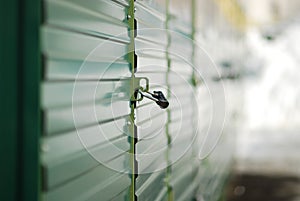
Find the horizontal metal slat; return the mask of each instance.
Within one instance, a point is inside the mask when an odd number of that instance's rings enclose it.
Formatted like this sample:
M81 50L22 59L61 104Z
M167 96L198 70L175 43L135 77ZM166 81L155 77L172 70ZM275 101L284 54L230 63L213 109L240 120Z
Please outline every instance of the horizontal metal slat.
M191 106L189 102L188 103L188 104L181 105L178 109L175 110L175 109L171 111L171 119L170 117L171 122L174 121L174 122L179 120L183 121L181 120L185 120L187 119L191 121L192 119L197 118L195 113L193 113L193 110L197 109L192 107Z
M144 1L135 2L138 4L152 11L153 12L157 13L159 15L165 15L166 8L167 2L166 0L142 0Z
M186 123L185 125L179 128L176 132L170 133L169 133L172 139L172 144L181 143L185 143L185 141L189 141L186 143L193 143L193 139L197 134L194 129L193 125L191 122L190 124Z
M125 152L124 154L105 162L96 160L96 153L91 154L86 151L83 151L73 156L71 156L63 162L59 161L58 163L54 163L44 167L44 190L50 190L58 188L66 183L81 177L82 175L86 174L93 169L98 167L102 163L110 168L115 168L123 172L127 172L128 168L123 166L128 159L128 157ZM101 147L97 152L102 152L106 148L110 151L109 147ZM122 143L124 144L125 139ZM94 151L95 152L95 148Z
M51 137L44 137L42 141L42 147L46 147L46 151L43 156L44 160L51 164L51 161L59 161L59 160L67 157L68 155L73 154L79 151L83 151L87 148L107 143L110 140L125 136L124 134L127 129L127 124L125 119L121 119L115 121L82 129L67 133ZM66 146L65 142L68 142L68 146Z
M171 55L179 58L184 58L184 60L191 62L192 62L193 46L194 41L193 41L188 37L180 33L174 32L175 33L171 34L171 40L173 41L175 41L170 44L170 48L169 48Z
M142 185L146 182L153 173L152 171L151 173L149 173L139 174L136 180L136 189L140 189Z
M148 29L150 30L144 29L146 30L140 30L141 34L140 36L136 38L136 49L137 55L142 56L162 58L166 57L167 45L165 42L168 40L159 37L155 38L149 38L145 37L149 34L150 35L159 34L164 36L165 33L163 31L152 29L154 30ZM193 49L192 46L194 41L182 34L177 32L172 32L170 33L171 37L171 41L169 49L168 47L169 58L176 60L183 61L187 61L191 63L192 63L192 53ZM208 60L207 58L204 59ZM157 32L159 33L154 33Z
M159 38L159 43L164 46L168 45L167 44L167 32L165 29L165 15L152 8L138 2L136 4L136 11L135 16L137 20L137 25L138 31L137 38L142 40L146 40L156 42L157 42Z
M138 58L138 73L154 72L161 73L167 73L168 71L168 67L167 60L164 58L161 59L153 57L143 57L143 56ZM190 61L185 61L184 58L179 59L178 57L178 60L171 59L170 72L170 73L179 74L184 74L190 76L192 75L192 72L194 67L189 63L188 62Z
M128 7L129 5L128 0L110 0L121 5L125 7Z
M153 58L160 59L164 59L166 58L166 54L164 48L160 48L158 49L151 47L149 48L144 48L136 49L136 53L138 56L139 57ZM158 50L160 51L157 51Z
M162 120L165 119L165 121L162 121L160 124L161 126L165 124L167 122L166 119L166 110L162 110L157 104L150 104L144 107L138 108L137 107L136 114L136 125L139 126L145 122L147 123L151 121L152 121L153 117L159 116L163 116L162 117L158 117Z
M182 131L190 131L194 129L193 126L192 118L188 119L184 119L172 122L172 121L169 123L168 128L169 134L174 138L181 134Z
M167 85L171 87L172 87L172 84L187 86L191 88L190 83L190 79L191 77L192 76L183 74L175 73L171 71L172 72L168 73L168 76L166 75L167 73L155 72L137 72L136 74L137 76L146 77L149 79L150 83L150 88L153 84L156 87L160 85L163 87L161 88L166 88Z
M44 134L49 135L56 133L60 133L66 131L77 129L84 127L98 124L102 122L111 121L130 114L129 107L129 101L117 101L109 104L101 104L101 103L94 105L80 106L72 108L72 107L63 108L46 110L44 113ZM76 115L76 124L74 121L73 113L81 115Z
M151 138L147 139L143 139L143 140L138 142L136 146L136 153L139 154L143 154L147 155L148 154L152 154L160 151L164 151L167 146L168 142L167 141L167 137L165 133L165 128L163 128L163 129Z
M180 133L183 135L179 137L173 139L171 148L169 152L169 160L173 162L175 162L179 160L180 158L185 157L191 157L190 151L192 150L193 139L190 137L186 137L184 136L188 136L189 133ZM186 139L187 138L189 139Z
M159 40L153 41L155 40L148 40L144 38L140 37L137 37L135 41L136 53L139 57L144 55L143 54L149 55L146 57L153 57L160 58L164 59L166 56L166 46L159 42Z
M167 138L168 137L164 136L155 141L154 140L145 142L142 144L140 146L138 142L137 147L137 157L136 157L139 164L139 172L144 173L152 172L156 171L161 170L167 167L166 155L167 145Z
M143 173L148 173L155 172L163 170L167 167L167 163L165 159L166 152L161 152L153 154L149 155L145 155L140 159L138 159L139 163L139 172Z
M138 57L138 71L139 73L145 71L153 71L157 72L166 73L168 71L167 60L164 58L160 59L162 58L148 57Z
M108 103L121 99L125 100L129 100L128 96L129 92L129 81L123 80L125 81L107 81L99 82L95 81L75 82L46 82L42 83L42 108L46 109L60 107L70 107L73 103L73 107L77 108L79 104L90 104L94 105L100 103Z
M159 11L151 6L145 4L145 2L138 1L135 5L136 7L136 11L135 16L137 19L142 21L150 27L155 28L164 28L164 25L166 18L165 14Z
M107 79L114 79L114 78L127 76L130 74L129 63L125 61L117 61L112 63L103 61L99 62L75 60L70 60L56 59L48 58L45 62L45 74L44 76L46 80L52 80L56 81L63 80L85 80L92 79L96 80Z
M185 60L186 58L185 59L184 57L179 60L171 60L171 69L169 69L175 73L179 73L182 74L180 73L188 74L190 76L192 75L193 69L193 68L197 68L191 64L189 60Z
M130 186L130 179L127 174L118 173L104 166L100 165L81 177L78 178L70 182L51 191L44 193L44 200L49 201L63 201L67 200L82 201L95 201L100 199L104 201L111 200L117 194L121 193Z
M149 124L147 124L147 123L142 126L139 126L138 128L138 132L139 140L145 140L150 139L157 135L164 135L165 129L165 125L166 124L162 123L161 118L157 118L159 117L155 118L154 117L151 121L151 125L149 121Z
M188 175L191 175L193 169L197 170L197 162L196 160L192 160L191 153L192 152L188 152L187 154L178 160L173 164L172 168L172 172L169 183L173 186L181 182L179 181L183 179ZM192 181L191 179L190 181Z
M51 188L61 183L77 176L93 167L97 166L99 161L106 162L122 154L124 155L129 149L129 144L126 136L123 132L127 132L125 119L121 119L116 121L84 129L79 130L69 133L52 137L43 138L42 145L43 154L42 155L42 164L45 169L47 176L47 187Z
M68 1L61 1L47 0L45 4L46 9L45 11L47 15L46 18L46 23L48 24L80 31L84 33L90 33L102 36L107 37L119 38L124 40L129 41L128 33L128 25L123 22L125 18L125 8L111 1L100 1L90 0L82 1L78 0Z
M169 13L170 11L170 18L169 25L170 29L171 29L182 32L187 34L191 34L192 30L192 10L194 5L192 4L192 0L187 0L183 1L177 0L173 0L175 1L170 2Z
M126 189L124 191L120 193L116 196L109 201L123 201L128 197L129 191L130 190Z
M97 61L106 61L113 62L117 60L125 60L127 53L128 47L128 43L120 41L119 42L110 40L92 35L89 35L78 32L64 30L53 27L47 25L42 27L42 42L43 40L42 49L43 53L48 57L58 59L63 59Z
M146 181L145 180L141 186L137 186L137 189L136 194L138 198L138 200L149 201L147 200L151 201L155 200L155 199L159 194L159 192L163 189L164 185L165 172L164 171L158 172L153 173L148 177Z
M174 31L182 34L186 36L186 37L190 37L192 32L192 28L191 30L192 25L188 22L184 21L177 17L178 18L174 18L170 20L169 24L169 28Z
M164 186L160 191L158 195L154 201L167 201L170 196L168 194L168 190L166 186Z
M199 182L200 184L200 179L196 177L198 176L196 174L195 176L191 178L193 179L188 186L184 186L184 191L180 193L176 199L179 201L183 201L190 200L194 199L198 187ZM179 190L181 190L180 188Z
M89 10L94 11L98 13L102 13L113 18L119 19L121 22L124 18L124 7L125 9L128 5L127 0L100 0L102 1L96 0L87 0L83 1L79 0L46 0L49 1L61 1L70 3L75 4L81 7Z

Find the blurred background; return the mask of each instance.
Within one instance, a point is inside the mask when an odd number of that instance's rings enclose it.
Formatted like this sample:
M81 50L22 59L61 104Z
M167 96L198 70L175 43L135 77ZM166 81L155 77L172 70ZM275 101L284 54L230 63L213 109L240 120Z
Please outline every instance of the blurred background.
M229 68L230 73L239 77L239 82L242 86L241 92L240 109L237 113L236 148L234 153L235 163L230 183L227 189L227 200L273 200L300 200L300 132L300 89L299 85L300 75L299 71L300 51L300 0L294 0L219 0L211 1L199 0L198 5L199 12L198 25L202 31L198 35L198 40L207 44L208 51L214 59L222 61L222 57L226 54L226 58L233 58Z
M91 200L124 200L129 196L135 201L135 193L139 194L139 200L154 200L245 201L300 201L300 76L298 63L300 59L300 0L110 0L42 0L15 0L1 2L3 28L0 33L1 91L5 93L1 99L1 128L5 136L0 143L0 153L5 165L0 166L2 176L0 200L46 200L50 201ZM142 106L137 118L141 124L158 117L149 128L163 128L164 135L159 135L155 142L140 142L141 151L147 152L149 147L156 152L156 143L168 148L167 152L182 148L179 143L190 142L186 134L194 133L196 123L200 128L192 148L184 159L162 171L147 175L138 182L139 189L135 189L136 171L135 160L130 160L124 155L137 143L123 135L130 126L133 135L136 128L126 119L136 111L129 111L129 96L113 107L105 102L107 97L112 96L116 86L114 82L123 76L134 75L128 67L137 63L154 71L150 81L158 77L155 73L160 72L158 79L169 90L172 86L165 79L171 67L184 72L189 81L187 86L178 84L178 80L174 79L173 90L182 93L179 97L187 103L183 106L194 106L187 94L197 93L199 114L194 110L197 106L184 110L187 114L183 119L188 123L182 129L182 138L176 146L169 146L169 137L177 131L177 126L169 134L169 125L175 125L171 117L155 105L156 114L152 116L149 102ZM116 132L116 138L127 150L122 150L122 157L111 156L111 160L120 161L115 164L125 170L126 174L117 173L95 162L77 136L73 113L73 79L88 54L101 42L108 40L109 46L98 51L95 58L91 58L90 69L81 79L85 82L95 79L95 73L104 69L106 62L112 60L117 64L103 81L108 83L106 88L99 90L101 101L97 114L102 118L100 122L89 117L94 108L87 94L91 92L91 85L82 85L79 103L80 129L89 134L91 143L97 138L98 130L90 130L85 128L96 128L99 123L108 125L106 133ZM193 65L197 66L202 73L211 68L199 52L202 47L214 62L219 75L208 72L213 87L207 89L193 72L190 64L169 57L169 51L174 50L188 57ZM211 114L222 120L213 110L223 109L223 94L214 88L224 84L226 121L225 127L213 125L210 131ZM150 159L145 158L143 167L158 166L169 161L169 155L158 154ZM167 32L142 32L142 28L168 29L183 34L189 40L179 40ZM162 48L168 53L161 58L158 52L147 55L137 49L148 48L152 46ZM210 90L217 94L217 109L209 106ZM96 145L101 156L111 152L102 141ZM118 130L111 108L119 112L117 120L122 126ZM129 84L126 80L121 91L128 95ZM135 41L136 55L127 53ZM146 128L140 134L153 134L153 130ZM136 38L129 34L133 30L138 32ZM144 75L140 67L136 75ZM128 168L132 171L129 178L127 174ZM199 146L209 141L205 148ZM209 130L208 141L205 130ZM197 114L200 122L195 121ZM120 61L114 61L121 55ZM222 133L216 132L222 127ZM197 48L192 42L197 41ZM150 113L147 118L142 115ZM134 24L136 19L138 30ZM218 146L213 145L217 140ZM85 105L81 107L81 100Z

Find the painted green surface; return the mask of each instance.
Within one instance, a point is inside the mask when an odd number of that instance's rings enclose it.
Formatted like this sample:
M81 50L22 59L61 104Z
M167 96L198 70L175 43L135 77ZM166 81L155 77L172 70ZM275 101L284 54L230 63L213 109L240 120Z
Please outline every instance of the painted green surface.
M123 200L136 201L136 195L140 196L140 200L190 200L197 189L199 180L204 183L204 190L207 183L213 183L212 190L222 179L222 172L218 172L213 169L218 164L214 163L210 166L202 165L197 172L198 164L186 165L191 163L192 153L188 152L178 164L171 164L180 146L189 141L182 138L170 145L180 115L192 119L189 98L180 97L190 91L169 71L187 67L178 61L172 60L168 52L183 45L190 47L190 45L171 37L170 33L142 35L144 38L134 39L134 5L140 3L130 0L128 4L102 1L101 6L95 1L54 2L46 0L47 22L42 25L42 51L45 57L44 81L40 83L40 58L39 37L40 1L14 0L1 3L1 20L5 26L0 29L1 51L1 126L3 137L0 143L1 158L5 162L0 166L1 178L1 189L0 200L17 201L21 200L30 201L41 200L66 201L75 199L84 200L96 200L100 197L104 200ZM170 106L165 115L157 108L150 119L155 123L152 127L143 131L138 135L149 135L159 128L162 121L167 117L167 122L160 136L152 141L142 141L137 144L135 139L137 129L132 122L146 125L150 118L142 115L151 110L149 102L141 106L137 112L132 105L129 107L129 96L121 102L109 104L106 101L116 85L113 80L126 73L131 79L118 91L132 95L137 84L133 67L135 62L133 53L136 43L141 47L163 47L166 52L161 58L157 54L138 60L155 64L164 64L166 68L153 68L154 73L145 73L152 83L159 82L169 89L173 86L187 110L182 115L176 106ZM122 30L130 33L116 37L98 52L98 57L91 59L87 69L80 77L79 91L81 95L74 103L82 104L79 108L79 114L89 114L93 108L90 104L89 88L94 85L89 78L95 81L94 72L104 72L106 64L123 54L111 67L105 77L106 81L97 93L98 101L97 113L104 132L109 134L112 144L106 144L93 138L99 132L93 128L99 122L81 116L79 127L84 129L83 133L90 137L92 150L106 156L110 164L123 168L125 174L115 172L99 164L85 151L77 135L72 117L72 90L73 82L87 52L91 51L98 43ZM137 11L141 27L155 27L168 29L171 18L169 14L169 5L172 1L166 0L166 9L160 17L156 9L145 9L140 4ZM136 151L145 153L156 150L167 145L169 149L163 154L157 154L139 161L139 168L146 169L149 165L168 164L168 168L152 174L140 175L136 178ZM39 188L39 141L41 128L40 109L43 109L45 119L42 140L42 160L44 189ZM194 39L195 35L195 13L193 9L191 33L184 33ZM125 153L118 156L111 148L115 145L123 149ZM148 43L159 37L165 37L160 44ZM112 115L108 107L123 108ZM194 61L195 46L191 46L192 52L187 52ZM184 123L182 131L190 127L190 123ZM129 129L129 141L123 132ZM146 1L145 5L152 6L153 1ZM181 75L190 78L191 72ZM193 74L192 83L195 87L196 82ZM195 9L195 0L192 0L192 5ZM112 123L118 123L120 130ZM167 97L174 101L168 92ZM139 111L139 119L135 119ZM156 89L153 84L151 90ZM128 152L130 157L124 155ZM43 197L38 197L41 192Z
M40 127L39 114L39 96L40 64L39 47L40 1L36 0L32 1L23 0L21 1L14 0L10 1L1 1L1 25L1 74L1 92L3 93L1 97L1 122L2 136L0 153L3 162L0 167L1 177L1 192L0 200L16 200L33 201L38 200L39 192L38 144Z
M41 25L42 43L42 52L44 56L43 69L44 76L41 86L41 102L44 120L41 152L43 175L43 200L47 201L86 200L101 200L106 201L127 196L131 180L129 174L129 157L130 143L127 138L129 129L128 122L131 110L129 106L131 81L130 77L131 73L129 60L127 55L128 49L131 45L128 34L128 21L126 20L127 6L116 1L100 1L95 0L85 1L76 0L72 1L46 1L44 5L45 22ZM124 196L116 196L120 194Z
M0 16L1 23L0 38L1 42L0 49L0 74L1 100L0 98L1 106L1 120L0 118L1 129L0 152L2 161L0 168L1 179L0 184L1 193L0 194L0 200L10 200L12 201L17 200L17 194L19 189L18 174L17 176L18 170L18 136L19 131L18 124L18 100L19 96L18 92L20 91L18 85L18 41L18 12L17 8L20 2L11 0L13 1L1 1L0 8Z

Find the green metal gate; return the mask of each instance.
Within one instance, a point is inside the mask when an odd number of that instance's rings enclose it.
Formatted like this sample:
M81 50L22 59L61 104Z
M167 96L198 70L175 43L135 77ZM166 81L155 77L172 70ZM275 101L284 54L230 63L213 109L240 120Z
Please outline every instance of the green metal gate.
M163 5L153 1L59 1L49 0L44 2L44 21L41 28L43 60L42 100L43 120L43 133L41 149L42 153L43 195L44 200L151 200L185 200L193 197L198 183L197 176L199 162L194 158L197 154L188 146L192 145L195 125L197 117L190 105L194 102L192 79L193 71L191 67L193 50L191 38L192 30L192 20L185 25L180 16L172 15L170 1L164 1ZM144 99L134 104L130 100L138 83L138 77L146 77L149 81L150 91L162 90L171 103L167 110L162 110L152 101ZM179 50L184 52L185 59L177 56L180 52L170 50ZM123 151L113 150L116 146ZM99 132L104 135L99 137Z
M4 39L15 39L16 41L3 40L2 52L15 54L13 58L7 57L3 65L10 65L11 69L4 69L1 79L16 91L4 88L7 93L3 114L9 113L9 120L4 114L2 119L9 134L5 138L7 143L1 143L1 153L10 150L5 154L8 165L2 169L12 190L6 193L3 200L88 201L109 201L126 200L130 201L193 200L199 195L211 200L217 198L231 162L231 157L221 157L229 142L224 138L214 154L204 160L199 160L200 143L203 138L198 138L202 128L210 126L206 116L206 103L208 96L200 91L205 88L195 68L201 66L203 61L197 58L198 47L194 43L196 31L195 20L196 0L181 1L177 0L42 0L34 5L16 0L6 4L9 9L21 12L7 13L15 22L15 26L8 26ZM158 90L162 92L169 103L169 108L160 108L155 99ZM203 111L199 125L198 91L202 96L201 102ZM15 95L20 100L12 101ZM18 4L18 9L11 9ZM18 18L12 18L15 13Z

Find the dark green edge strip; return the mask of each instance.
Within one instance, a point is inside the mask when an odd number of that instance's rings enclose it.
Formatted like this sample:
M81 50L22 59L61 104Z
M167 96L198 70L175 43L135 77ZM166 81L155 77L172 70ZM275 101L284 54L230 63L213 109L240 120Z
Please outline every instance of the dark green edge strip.
M18 0L12 0L10 1L1 1L0 10L1 19L0 44L0 59L1 65L0 69L1 95L0 101L1 105L1 116L0 123L1 127L0 155L2 162L0 168L1 176L0 187L1 191L0 196L0 200L4 200L17 201L18 185L18 177L17 173L18 161L18 135L19 131L18 124L18 104L19 94L17 70L18 70L18 31L19 33L18 21L19 13L17 9L19 5Z
M21 92L21 96L19 100L21 110L19 114L21 131L20 146L19 152L21 157L20 164L22 174L21 179L22 190L19 194L22 198L18 200L31 201L40 200L40 180L39 151L40 127L41 123L40 118L40 77L41 73L40 62L41 55L40 48L39 32L40 28L40 8L41 0L20 0L21 4L19 8L21 13L20 20L20 25L21 29L19 33L20 39L20 60L19 68L21 72L19 73L20 77L19 77Z
M1 37L1 71L0 75L2 96L1 97L1 122L2 138L0 144L1 159L4 161L0 167L1 175L1 189L0 200L19 201L35 201L40 200L39 155L40 117L39 104L40 64L39 31L40 19L40 0L35 0L31 1L27 0L12 0L10 1L1 1L1 18L2 24Z

